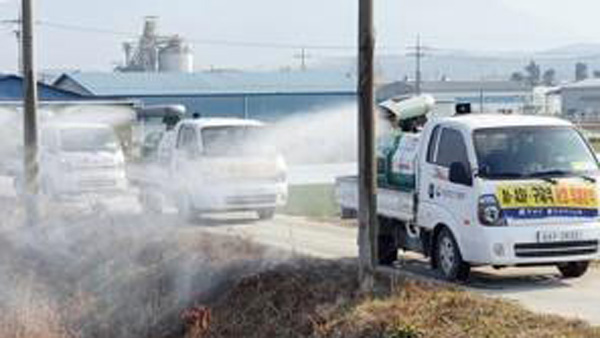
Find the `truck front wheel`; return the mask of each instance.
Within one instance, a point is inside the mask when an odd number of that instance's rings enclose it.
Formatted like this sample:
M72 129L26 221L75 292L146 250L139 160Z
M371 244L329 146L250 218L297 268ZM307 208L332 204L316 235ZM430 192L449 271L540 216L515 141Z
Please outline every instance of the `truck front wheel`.
M438 270L444 279L452 281L456 280L463 281L468 278L470 271L470 265L463 261L458 245L453 235L447 228L442 228L436 239L434 258Z
M562 263L557 266L558 269L564 278L577 278L583 276L587 271L589 267L590 261L579 261L581 262L576 262Z

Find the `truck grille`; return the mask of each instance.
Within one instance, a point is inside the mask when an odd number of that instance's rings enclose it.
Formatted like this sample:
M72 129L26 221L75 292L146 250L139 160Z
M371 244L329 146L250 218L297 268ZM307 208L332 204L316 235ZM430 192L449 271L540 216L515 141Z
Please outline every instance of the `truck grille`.
M545 243L530 243L516 244L514 247L515 253L517 257L548 257L571 256L593 254L598 252L598 240L592 240L588 241L575 241L567 242Z
M117 184L116 180L108 179L85 179L80 182L80 185L84 188L88 189L89 188L107 188L116 186Z
M261 204L274 204L276 201L276 195L272 194L266 194L264 195L259 195L237 196L232 196L227 198L227 203L233 205L238 205Z

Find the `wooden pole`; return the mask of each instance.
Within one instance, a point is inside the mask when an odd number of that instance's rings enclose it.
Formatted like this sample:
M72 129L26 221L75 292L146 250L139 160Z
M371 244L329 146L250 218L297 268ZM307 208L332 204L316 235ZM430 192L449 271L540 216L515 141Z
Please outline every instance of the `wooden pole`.
M358 210L359 228L359 275L362 291L372 291L374 286L374 274L377 263L377 245L378 229L376 209L376 176L375 147L374 85L374 52L375 42L373 22L373 0L359 0L359 52L358 69L359 73L358 94L359 162L359 206Z
M38 99L36 74L34 60L34 37L33 0L22 0L22 44L21 42L22 54L23 80L24 81L23 94L23 105L24 109L23 114L24 118L23 122L24 132L24 171L25 215L27 225L31 226L36 224L38 219L38 208L37 204L38 184L38 151L37 128L37 103Z

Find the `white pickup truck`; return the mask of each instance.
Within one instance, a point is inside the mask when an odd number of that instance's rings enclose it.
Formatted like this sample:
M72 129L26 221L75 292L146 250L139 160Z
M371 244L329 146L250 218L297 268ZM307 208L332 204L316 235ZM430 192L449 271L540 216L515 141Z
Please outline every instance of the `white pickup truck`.
M435 119L429 121L419 134L399 133L382 141L378 171L379 260L381 264L389 264L396 260L399 248L419 252L431 258L432 266L438 269L443 277L450 280L467 279L471 266L491 265L495 267L556 265L564 277L579 277L585 273L590 262L599 258L600 223L599 206L599 164L592 149L578 130L570 123L556 118L527 116L485 115L478 114ZM336 188L343 216L355 215L358 206L357 177L338 178Z
M157 164L144 169L145 173L131 179L140 185L142 205L149 211L162 211L164 204L174 203L180 214L189 220L204 212L255 211L261 219L273 218L276 207L286 204L288 195L287 168L283 158L274 148L261 142L264 125L258 121L227 118L201 118L183 120L176 125L173 130L165 133L158 149Z

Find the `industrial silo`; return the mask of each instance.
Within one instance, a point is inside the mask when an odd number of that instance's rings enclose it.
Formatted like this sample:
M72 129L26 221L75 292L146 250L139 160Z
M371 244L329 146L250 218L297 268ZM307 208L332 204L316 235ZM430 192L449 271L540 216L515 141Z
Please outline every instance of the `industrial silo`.
M194 57L190 46L179 37L174 37L168 41L165 47L161 48L159 52L159 71L164 72L185 72L190 73L194 71Z

